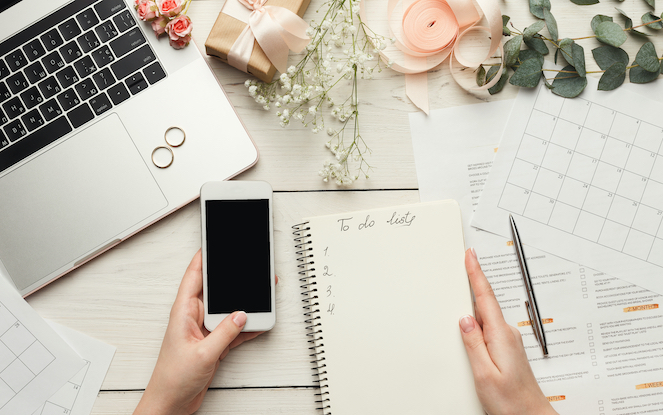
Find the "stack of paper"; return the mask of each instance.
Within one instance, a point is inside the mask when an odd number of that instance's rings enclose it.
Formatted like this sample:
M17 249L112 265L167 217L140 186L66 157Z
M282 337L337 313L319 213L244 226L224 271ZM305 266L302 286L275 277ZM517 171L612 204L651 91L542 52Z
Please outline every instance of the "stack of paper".
M600 106L592 79L582 98L567 100L554 96L545 88L521 91L517 99L433 111L429 117L412 113L410 123L422 202L450 198L458 200L463 210L467 247L474 246L508 323L520 329L529 359L542 390L560 413L607 414L657 413L663 411L663 313L659 307L663 290L663 270L656 265L660 223L659 212L648 209L656 206L657 175L662 165L660 147L663 130L653 115L662 113L663 106L627 92L624 87L610 94L601 91ZM527 298L508 227L508 214L514 214L525 248L551 355L544 358L530 326L524 302ZM617 183L608 181L618 174L622 175ZM616 230L628 223L628 233ZM615 167L612 176L605 172L607 167ZM645 148L652 160L643 158ZM626 264L634 268L625 273ZM645 186L632 179L635 175ZM599 153L594 147L603 145Z
M78 415L89 414L114 354L115 348L70 329L44 320L27 304L7 281L0 277L0 415L44 415L64 413Z

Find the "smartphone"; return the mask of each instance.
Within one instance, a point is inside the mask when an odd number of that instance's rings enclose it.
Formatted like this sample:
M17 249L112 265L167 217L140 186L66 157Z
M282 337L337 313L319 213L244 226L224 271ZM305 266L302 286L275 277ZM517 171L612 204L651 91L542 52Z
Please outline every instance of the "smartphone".
M269 183L258 181L224 181L205 183L201 189L202 250L203 262L203 297L205 313L204 324L208 330L213 331L224 318L235 311L243 311L247 313L247 323L242 331L269 331L275 324L275 286L272 195L273 191Z

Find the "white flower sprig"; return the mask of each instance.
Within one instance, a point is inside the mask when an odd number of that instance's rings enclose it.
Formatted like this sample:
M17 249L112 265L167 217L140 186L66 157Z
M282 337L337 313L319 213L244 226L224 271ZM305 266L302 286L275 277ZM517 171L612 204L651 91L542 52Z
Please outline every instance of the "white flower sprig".
M313 133L325 131L330 138L324 144L335 157L334 161L326 162L318 173L325 182L334 182L339 185L350 184L362 175L368 178L371 168L366 159L366 155L372 153L359 132L358 79L371 79L375 71L381 72L383 65L377 55L392 40L376 34L366 27L359 14L359 0L327 0L317 12L325 11L321 23L311 21L307 33L311 39L304 56L296 65L290 66L286 73L282 73L279 79L270 83L248 80L244 83L249 93L265 110L275 110L281 126L286 128L293 119L312 129ZM327 127L324 113L336 119L335 125ZM352 125L352 135L346 128ZM338 95L345 97L336 102ZM347 87L339 92L341 86Z

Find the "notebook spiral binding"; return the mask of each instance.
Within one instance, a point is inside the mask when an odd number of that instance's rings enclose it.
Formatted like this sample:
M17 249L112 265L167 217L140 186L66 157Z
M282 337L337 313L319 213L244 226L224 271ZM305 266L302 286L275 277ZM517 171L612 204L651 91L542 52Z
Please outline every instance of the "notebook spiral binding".
M299 271L301 285L300 286L304 304L304 312L307 334L311 339L309 340L312 359L311 363L316 365L313 376L317 378L314 382L319 384L320 392L315 395L319 398L316 402L321 405L316 409L321 409L324 415L331 415L331 404L328 387L328 383L324 352L323 333L319 315L320 311L317 292L318 292L311 243L312 245L309 223L305 222L293 226L293 232Z

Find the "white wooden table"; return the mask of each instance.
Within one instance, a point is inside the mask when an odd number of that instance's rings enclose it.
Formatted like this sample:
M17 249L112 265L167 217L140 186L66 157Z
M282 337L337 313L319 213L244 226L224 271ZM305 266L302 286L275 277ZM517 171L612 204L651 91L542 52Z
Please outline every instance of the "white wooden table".
M407 114L416 110L405 96L403 76L390 70L384 71L373 80L360 82L359 89L362 134L374 153L369 160L375 168L369 180L360 179L347 189L323 183L317 173L324 161L332 159L324 145L326 135L315 136L309 130L293 124L286 129L280 128L273 111L264 111L248 96L244 83L247 75L209 57L208 62L247 126L261 153L258 164L238 178L244 180L264 180L271 183L275 191L275 225L276 271L280 278L277 290L277 324L273 330L233 351L223 362L199 413L316 414L316 389L303 320L291 227L304 216L416 202L419 196ZM168 314L184 270L201 243L198 202L194 202L28 298L29 303L43 316L88 334L117 347L117 352L94 408L94 414L131 414L152 373L168 320ZM595 14L611 15L621 24L621 19L612 7L616 4L631 15L637 25L640 16L647 11L643 0L579 7L566 0L554 0L552 9L560 28L560 37L578 37L592 34L588 23ZM498 96L468 94L456 85L445 66L429 74L430 109L515 97L518 88L509 85ZM194 23L195 43L204 54L204 43L224 0L194 0L189 13ZM534 21L528 10L528 0L500 0L503 14L508 14L520 30ZM597 69L589 51L600 44L595 39L581 42L585 48L588 70ZM642 41L630 39L624 47L633 59ZM306 21L312 19L323 0L313 0L305 16ZM661 51L663 42L654 36L654 42Z

